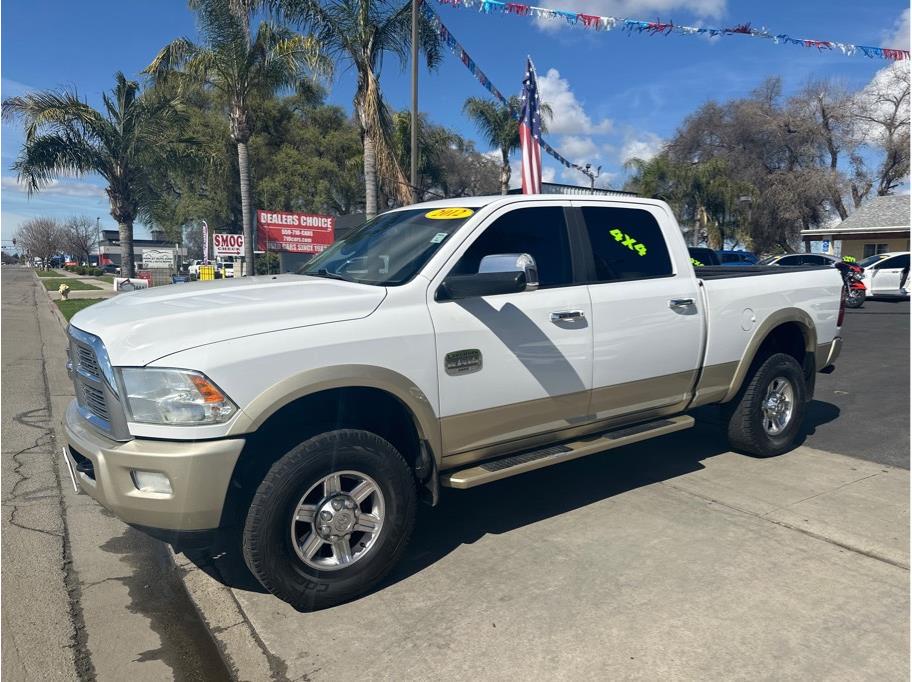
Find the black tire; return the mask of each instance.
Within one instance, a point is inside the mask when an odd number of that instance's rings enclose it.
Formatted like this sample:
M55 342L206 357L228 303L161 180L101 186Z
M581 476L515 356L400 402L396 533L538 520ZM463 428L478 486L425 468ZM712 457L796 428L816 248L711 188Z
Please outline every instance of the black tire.
M399 452L387 441L372 433L358 430L335 430L314 437L296 446L273 465L259 486L249 508L243 532L243 555L249 569L268 591L300 610L307 611L320 609L350 600L368 591L380 581L398 561L405 549L414 525L416 502L416 486L411 470ZM309 488L329 474L349 470L360 472L372 478L380 488L384 502L384 521L376 540L364 556L350 565L332 570L320 570L304 563L292 544L291 520L298 503Z
M777 352L758 365L733 401L726 406L728 419L727 433L729 442L733 450L760 457L776 456L792 449L801 428L806 411L807 390L801 366L792 356ZM791 417L780 433L772 434L764 427L763 403L772 382L781 378L787 379L791 384L794 394Z
M861 290L850 290L846 298L846 307L855 309L863 307L866 296L865 292Z

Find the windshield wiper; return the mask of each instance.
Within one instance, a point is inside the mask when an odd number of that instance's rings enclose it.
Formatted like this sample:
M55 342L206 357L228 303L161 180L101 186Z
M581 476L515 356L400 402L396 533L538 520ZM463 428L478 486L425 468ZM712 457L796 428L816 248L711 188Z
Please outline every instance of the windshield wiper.
M315 276L346 281L352 281L335 272L329 272L326 268L321 268L314 272L310 272L304 273L311 276Z

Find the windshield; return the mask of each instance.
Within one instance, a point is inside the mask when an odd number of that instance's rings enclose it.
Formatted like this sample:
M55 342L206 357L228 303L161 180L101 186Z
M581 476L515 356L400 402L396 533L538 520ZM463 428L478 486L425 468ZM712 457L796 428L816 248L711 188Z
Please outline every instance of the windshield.
M327 277L374 285L395 286L409 281L442 245L475 211L467 208L449 207L435 210L419 209L389 212L378 216L358 228L346 238L337 242L300 268L298 274Z
M875 264L886 257L885 255L881 254L876 254L864 259L856 264L864 268L868 268Z

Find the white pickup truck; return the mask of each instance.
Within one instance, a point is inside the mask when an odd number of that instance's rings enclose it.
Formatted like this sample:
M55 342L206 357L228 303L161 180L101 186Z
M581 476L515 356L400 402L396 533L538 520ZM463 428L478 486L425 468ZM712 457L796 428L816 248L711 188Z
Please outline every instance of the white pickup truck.
M65 457L76 485L125 521L172 541L237 528L248 567L268 590L301 609L319 608L353 598L374 586L403 554L420 498L436 505L439 487L468 488L692 427L691 409L711 403L723 403L732 448L763 457L786 452L797 439L818 371L831 368L840 350L843 309L841 275L832 268L692 267L679 227L666 203L641 198L534 196L464 198L411 206L384 213L312 260L300 273L161 287L118 296L76 314L69 329L71 370L77 397L67 412Z

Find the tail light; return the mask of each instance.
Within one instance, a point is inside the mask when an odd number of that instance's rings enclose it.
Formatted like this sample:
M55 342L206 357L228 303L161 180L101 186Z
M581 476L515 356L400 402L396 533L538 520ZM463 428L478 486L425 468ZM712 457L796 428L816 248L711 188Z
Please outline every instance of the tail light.
M841 287L840 303L837 321L837 327L842 327L846 311L847 286Z

